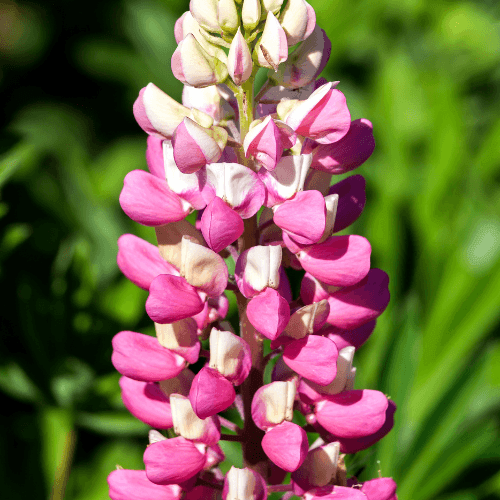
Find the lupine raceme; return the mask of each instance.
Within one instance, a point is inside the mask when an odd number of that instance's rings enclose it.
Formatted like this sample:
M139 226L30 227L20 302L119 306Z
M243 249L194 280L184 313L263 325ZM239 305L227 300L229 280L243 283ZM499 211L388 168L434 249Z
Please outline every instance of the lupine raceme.
M145 470L116 469L108 476L111 500L169 500L184 499L265 500L271 492L282 492L285 500L295 495L308 500L396 500L395 481L381 477L361 483L347 474L344 456L370 447L391 430L396 406L385 394L373 389L355 389L354 354L370 336L389 301L388 275L370 264L371 245L363 236L339 234L360 217L366 202L364 177L356 174L334 183L333 176L354 170L369 158L375 147L371 123L366 119L352 119L339 84L319 77L328 60L332 44L317 23L314 9L304 0L191 0L190 9L174 24L177 48L171 59L172 72L185 86L181 105L152 83L141 90L133 108L138 125L148 134L146 158L149 171L135 170L126 175L119 203L134 222L156 228L157 247L129 233L118 240L118 266L130 281L149 292L145 308L155 327L156 337L126 330L114 336L112 362L122 376L120 383L124 405L134 416L152 427L144 454ZM234 441L241 445L244 468L231 467L225 475L218 466L225 459L220 440ZM226 321L230 294L234 294L239 311L239 330ZM298 298L292 295L289 277L303 271ZM255 77L259 70L269 73L267 81L254 96ZM240 413L241 426L220 414L231 408ZM264 384L264 372L272 362L271 382ZM195 225L185 218L196 211ZM307 432L319 435L310 445Z

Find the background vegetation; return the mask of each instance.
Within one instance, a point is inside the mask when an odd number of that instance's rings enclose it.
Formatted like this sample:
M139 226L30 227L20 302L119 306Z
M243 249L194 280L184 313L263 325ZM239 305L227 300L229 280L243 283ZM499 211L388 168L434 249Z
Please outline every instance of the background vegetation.
M151 240L154 232L131 222L123 215L117 201L125 173L144 166L145 136L135 123L130 109L139 89L151 81L179 100L182 86L172 77L169 60L175 48L172 25L187 7L187 0L119 0L76 2L60 0L30 2L0 1L0 89L3 111L0 144L0 278L2 282L0 353L1 498L9 499L99 500L107 498L106 475L117 465L141 469L147 428L124 411L119 394L118 377L110 362L112 336L121 329L147 331L151 324L144 312L145 294L121 276L116 265L116 239L129 231ZM357 355L358 386L384 390L398 405L394 430L375 448L354 456L349 465L361 480L377 476L379 471L398 480L401 500L500 500L500 347L499 342L500 288L500 5L496 0L470 1L424 0L311 0L321 25L332 39L332 56L325 72L329 80L340 80L354 118L367 117L374 123L377 151L359 171L368 179L367 209L353 230L370 238L374 251L374 264L390 274L392 299L369 342Z

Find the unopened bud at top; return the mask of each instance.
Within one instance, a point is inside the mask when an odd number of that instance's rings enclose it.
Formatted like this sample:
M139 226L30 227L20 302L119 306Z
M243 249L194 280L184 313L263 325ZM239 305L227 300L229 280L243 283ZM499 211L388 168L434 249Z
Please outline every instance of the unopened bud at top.
M273 70L277 71L280 64L288 58L288 46L285 32L277 19L272 12L268 12L265 27L261 39L258 41L255 49L257 60L260 66L273 69Z
M239 25L239 19L236 7L234 0L218 0L218 20L220 28L225 31L233 33L238 29Z
M190 11L192 15L200 25L200 26L209 31L214 32L219 32L220 30L218 16L218 0L190 0Z
M239 85L250 78L253 66L251 54L247 44L241 32L240 27L238 30L230 46L227 65L229 74L236 85Z
M256 28L260 20L261 16L261 5L260 0L243 0L242 13L242 20L245 31L250 31Z
M281 24L286 34L288 41L288 45L291 46L304 40L311 34L316 24L316 18L314 10L305 0L288 0L281 17Z
M280 10L284 0L262 0L262 6L264 11L269 12L269 11L276 15L279 11Z

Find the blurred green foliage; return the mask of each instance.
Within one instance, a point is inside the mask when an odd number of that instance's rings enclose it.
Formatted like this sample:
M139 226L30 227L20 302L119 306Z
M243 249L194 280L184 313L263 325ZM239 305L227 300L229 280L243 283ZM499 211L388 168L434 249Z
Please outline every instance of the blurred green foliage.
M0 447L2 498L98 500L107 498L106 476L117 465L140 469L148 428L126 413L120 399L117 374L110 363L111 337L121 329L145 331L151 326L144 312L145 293L121 278L116 265L116 239L129 231L153 242L155 232L128 221L117 202L125 173L144 166L145 137L134 122L130 108L140 88L152 81L179 100L182 86L170 72L170 58L175 48L173 24L187 7L187 0L114 0L81 4L59 0L33 4L0 2L0 91L4 108L0 146L0 275L2 282L0 369L0 395L2 406ZM373 122L377 147L374 156L358 171L367 178L367 209L352 231L367 236L373 247L374 265L389 272L392 302L379 321L374 336L357 354L358 386L384 390L398 405L394 430L377 446L348 459L349 470L363 480L382 474L397 479L401 500L500 500L500 343L500 5L497 1L395 0L311 0L320 23L332 41L332 56L324 74L331 80L339 80L354 118L367 117ZM237 462L241 458L232 443L227 443L227 455Z

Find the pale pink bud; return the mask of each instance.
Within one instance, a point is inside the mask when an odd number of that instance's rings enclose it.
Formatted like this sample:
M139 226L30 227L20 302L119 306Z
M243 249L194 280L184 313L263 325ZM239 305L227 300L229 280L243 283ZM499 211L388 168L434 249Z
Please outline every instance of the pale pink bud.
M238 13L236 7L235 0L218 0L218 22L223 31L234 33L239 27L239 18Z
M279 287L280 279L280 269L282 254L282 250L280 246L276 245L268 246L255 246L243 252L238 258L235 269L235 278L241 292L245 297L250 298L258 294L268 287L276 289Z
M316 17L314 9L304 0L288 0L281 16L281 24L286 34L289 46L294 45L308 38L313 31L316 24Z
M263 166L268 170L273 170L281 158L284 150L293 147L296 141L296 134L292 129L282 122L273 120L272 116L267 116L262 122L252 127L246 136L243 144L246 157L253 156L257 162Z
M196 322L191 318L185 318L185 319L172 323L161 324L155 323L156 334L160 345L181 356L189 363L192 364L198 360L200 348L200 343L198 339Z
M239 469L232 466L226 475L222 495L223 500L267 500L267 489L266 484L261 475L247 468Z
M293 417L293 409L296 391L295 383L292 381L277 381L263 386L258 389L253 398L251 407L252 419L259 428L263 430L267 430L281 423L286 420L291 421Z
M228 331L223 331L213 328L210 335L210 358L209 367L216 370L236 386L240 385L247 377L251 368L251 350L247 342L240 337Z
M228 74L226 65L219 59L215 56L210 55L197 40L192 33L189 33L179 44L172 57L171 62L171 68L175 77L183 83L189 85L197 87L204 87L223 82L227 78Z
M312 154L306 155L294 155L282 157L274 170L260 169L258 174L266 188L266 195L265 204L268 208L292 198L298 192L303 190L305 179L312 160Z
M220 426L218 416L212 416L202 420L193 411L189 398L178 394L172 394L170 397L170 403L174 429L175 433L187 439L203 443L209 445L214 445L220 440Z
M307 100L301 102L296 106L287 114L285 122L300 135L311 138L323 145L338 141L347 134L351 123L350 114L346 104L346 100L344 94L338 90L332 88L332 83L328 83L315 90Z
M176 354L161 346L156 338L136 332L128 331L122 331L114 336L112 342L113 347L112 362L115 368L122 374L128 377L136 380L149 381L159 381L177 376L185 367L185 360Z
M358 219L362 212L366 202L366 191L365 193L366 182L362 175L353 175L330 187L329 194L338 194L339 198L334 227L333 232L341 231L350 225Z
M207 165L206 168L197 172L200 180L200 185L204 186L203 195L208 204L215 196L219 197L238 213L243 220L251 217L256 214L264 202L266 194L264 185L257 174L248 168L238 163L217 163Z
M142 239L132 234L123 234L118 240L118 249L117 262L119 267L122 272L128 279L141 288L148 290L152 280L160 274L169 274L178 275L177 269L162 258L157 247Z
M124 180L124 186L120 194L119 201L124 212L134 221L147 226L158 226L181 220L186 217L190 210L190 205L169 189L167 183L151 174L142 170L133 170L127 174Z
M223 129L219 127L213 131L208 130L198 124L187 116L183 121L176 129L172 139L173 153L175 162L180 171L186 174L190 174L195 172L207 164L216 162L220 157L224 148L227 137L227 132ZM220 135L220 141L216 141L213 136L215 132Z
M271 11L271 12L276 15L279 11L280 10L284 0L261 0L262 6L265 12Z
M244 233L244 222L240 215L226 204L222 199L217 196L212 199L203 212L201 219L201 230L204 237L210 248L215 252L219 252L238 239Z
M327 63L331 52L331 42L324 31L317 24L311 35L288 57L287 61L280 66L277 72L269 71L269 78L277 84L288 88L299 89L315 81L318 76L323 70Z
M240 27L238 30L230 46L227 65L229 74L236 85L239 85L250 78L253 68L252 57L247 44L241 32Z
M204 303L201 299L196 289L183 278L169 275L160 275L152 281L149 291L149 295L146 304L146 310L150 318L157 323L172 323L199 313L203 310Z
M351 439L365 437L375 433L384 425L386 418L386 411L388 407L388 400L386 396L379 391L366 389L362 390L345 391L339 394L328 396L328 398L316 404L315 413L318 423L334 436Z
M175 162L174 157L174 149L171 142L172 141L163 141L163 153L162 151L163 161L164 177L166 180L169 188L181 198L191 205L194 209L199 210L203 209L206 205L199 184L199 180L197 174L188 174L181 172Z
M368 159L374 151L375 145L373 134L373 125L368 119L358 119L351 122L350 128L346 135L336 142L332 144L321 144L313 150L313 159L312 168L324 171L333 174L342 174L352 170L358 167Z
M288 47L286 34L279 22L272 12L268 12L266 22L262 36L255 48L255 55L260 66L272 69L276 71L281 63L287 59L288 55Z
M193 409L199 418L203 419L216 414L228 408L234 401L236 394L233 385L223 376L217 370L204 366L195 377L192 384L189 396Z
M368 500L397 500L396 492L397 486L396 482L391 478L376 478L363 483L361 488L361 492L365 494Z
M111 472L107 479L109 487L109 495L112 500L132 500L142 498L146 498L149 500L180 500L182 494L182 490L180 486L176 484L166 485L161 485L151 482L146 475L146 471L140 470L117 469Z
M224 115L224 108L227 104L222 98L217 86L212 86L200 88L193 87L185 85L183 89L182 96L182 103L189 108L195 108L205 113L213 118L215 122L220 122Z
M177 126L181 123L184 118L190 114L190 110L178 103L152 83L140 90L139 96L135 102L133 108L134 115L138 123L145 132L155 135L161 138L171 138Z
M346 347L353 346L356 350L366 342L372 333L376 325L376 320L373 320L357 328L350 330L344 330L332 325L325 325L318 333L326 336L335 342L339 350L343 349Z
M242 20L245 32L252 31L256 27L260 20L261 16L261 5L260 0L243 0L242 13Z
M304 500L366 500L366 496L359 490L355 488L338 486L336 485L330 485L320 488L315 488L305 493Z
M190 0L190 11L192 15L200 25L205 29L212 32L220 32L218 17L218 10L217 6L218 2L217 0Z
M285 421L269 430L262 439L262 446L264 451L271 461L275 463L280 468L290 472L297 470L303 462L307 454L308 446L307 433L299 426L291 422Z
M124 405L131 414L146 424L158 429L167 429L173 426L172 418L169 400L163 393L157 384L150 382L137 381L127 377L121 376L119 383L121 390L121 395Z
M307 305L297 310L292 314L288 323L285 329L286 336L296 339L300 339L319 330L326 321L330 311L330 307L327 300L324 300Z
M331 237L324 242L313 246L300 252L297 256L303 268L310 273L316 278L329 285L340 286L352 286L361 281L368 273L370 269L370 263L371 247L367 239L361 236L353 235L347 235L345 236L335 236Z
M146 473L149 480L157 484L177 484L188 480L202 470L205 463L205 455L206 445L200 444L196 444L182 437L177 437L155 443L148 446L145 451L143 457L146 469Z
M312 488L317 487L322 487L327 485L334 479L336 474L339 455L339 450L340 446L338 442L334 442L321 446L309 451L308 455L299 469L292 473L292 479L294 483L294 490L297 495L301 495Z
M338 350L334 342L324 337L314 335L310 335L304 338L292 341L284 348L283 355L284 362L292 369L300 375L320 385L326 385L332 382L336 375L337 371L336 363L338 356Z
M190 240L189 237L183 237L181 248L181 258L180 275L185 278L188 283L209 296L215 298L221 295L227 286L228 278L228 269L223 259L216 253L208 248Z

